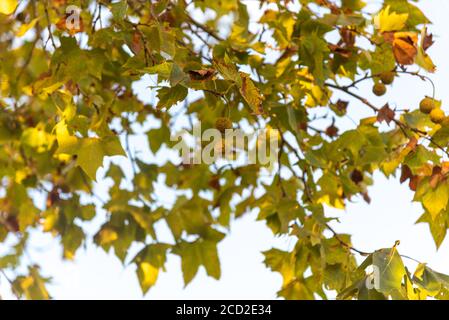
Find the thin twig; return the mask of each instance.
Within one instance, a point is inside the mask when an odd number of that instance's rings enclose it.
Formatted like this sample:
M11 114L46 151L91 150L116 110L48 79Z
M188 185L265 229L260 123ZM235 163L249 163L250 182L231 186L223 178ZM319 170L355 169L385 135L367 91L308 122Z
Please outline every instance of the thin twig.
M53 36L51 29L51 23L49 14L48 9L48 5L49 1L47 0L45 4L44 5L44 9L47 22L47 27L49 35L49 39L50 39L53 46L55 50L57 49Z
M225 40L209 28L206 26L198 22L194 19L186 12L185 11L188 21L205 32L212 37L219 41L223 41Z
M437 143L430 137L426 134L428 133L412 127L408 125L395 118L391 120L399 126L403 131L406 136L405 128L417 134L421 137L427 140L437 148L444 152L449 157L449 152L443 147ZM377 114L381 110L375 106L371 103L365 98L351 91L347 87L343 87L330 83L325 83L325 86L341 91L357 99L370 108Z
M367 256L371 254L373 254L372 253L359 250L350 245L340 238L339 235L329 224L325 223L325 227L330 231L332 232L335 238L336 239L344 246L349 249L363 256Z

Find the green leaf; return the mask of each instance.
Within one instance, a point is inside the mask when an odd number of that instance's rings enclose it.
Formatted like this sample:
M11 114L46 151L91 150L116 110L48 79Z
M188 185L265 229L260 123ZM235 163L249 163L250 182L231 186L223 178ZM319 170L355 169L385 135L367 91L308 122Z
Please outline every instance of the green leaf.
M447 182L442 182L434 189L431 188L423 195L422 200L423 205L430 214L433 220L439 215L442 210L446 209L449 198L449 190Z
M225 54L223 59L220 59L216 57L215 56L213 62L216 69L226 81L227 80L237 83L238 86L241 86L241 77L236 66L231 60L227 54Z
M178 244L173 250L173 252L181 257L182 263L182 269L184 280L186 286L191 282L197 273L200 266L204 266L208 275L218 280L221 274L221 270L217 251L216 242L204 240L198 240L191 243L183 241Z
M324 84L325 74L325 61L329 53L329 49L326 41L321 37L316 34L312 34L306 36L302 38L300 50L300 56L302 61L305 65L309 67L315 81L320 85Z
M51 298L47 290L45 284L50 280L42 277L39 273L38 267L28 267L28 276L20 276L15 279L13 283L13 287L15 292L25 296L28 300L47 300Z
M413 276L413 282L417 284L420 287L427 291L428 295L435 296L444 288L449 290L449 276L435 271L425 265L421 263L418 266Z
M159 101L157 105L158 110L159 109L166 108L170 108L177 103L182 101L186 98L188 93L188 89L185 87L181 85L177 85L173 87L164 87L158 90L158 97Z
M170 132L169 128L165 125L162 125L161 128L155 129L152 130L148 132L148 138L150 146L151 151L155 154L157 153L162 145L163 144L170 140Z
M438 144L444 147L449 145L449 128L448 126L444 126L442 127L436 131L432 137L433 141Z
M138 266L137 273L140 285L142 290L144 294L156 283L160 270L163 269L166 261L166 257L167 251L171 246L167 244L161 243L153 244L147 246L139 252L133 260Z
M396 290L400 290L402 281L406 273L404 265L400 256L395 248L390 249L386 248L377 251L373 253L373 265L379 269L380 282L380 286L379 291L388 295L389 294Z
M97 169L103 165L103 160L104 156L111 156L118 155L127 156L123 149L118 138L114 136L111 136L100 139L98 138L86 138L81 141L78 148L77 157L77 163L90 178L95 181Z
M411 27L415 27L421 24L427 24L430 22L428 19L418 7L413 4L408 0L385 0L384 4L391 7L391 10L400 14L407 14L408 16L407 22L407 26Z
M100 140L96 138L86 138L81 142L78 153L77 158L77 163L92 180L96 181L96 174L97 170L103 163L104 152Z
M76 153L79 147L79 143L78 138L70 134L68 130L66 122L64 120L60 122L55 126L56 138L58 142L58 149L55 153L63 153L72 155Z
M119 21L123 20L126 15L127 9L127 1L123 0L121 0L117 2L111 4L111 11L114 18L115 19Z

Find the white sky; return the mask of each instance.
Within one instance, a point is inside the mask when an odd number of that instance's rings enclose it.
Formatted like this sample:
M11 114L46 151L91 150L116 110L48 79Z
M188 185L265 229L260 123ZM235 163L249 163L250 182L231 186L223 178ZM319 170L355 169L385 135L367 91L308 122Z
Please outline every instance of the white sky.
M274 246L286 248L293 246L286 238L274 238L268 228L261 222L255 222L255 215L251 214L233 223L229 235L218 245L222 269L222 278L218 281L208 277L202 268L191 284L184 289L180 264L180 258L170 254L166 266L167 272L161 274L157 283L144 298L149 299L274 299L281 285L281 277L265 268L261 251L267 250ZM444 273L449 273L449 242L447 238L437 252L426 224L414 225L422 213L421 205L411 202L413 195L408 189L408 185L402 185L394 178L387 181L383 175L377 173L374 186L369 189L372 202L369 206L361 200L348 205L345 211L329 210L329 213L340 218L341 224L334 224L336 231L352 234L354 246L365 251L370 251L385 247L391 247L396 240L400 240L399 252L424 262L428 262L430 267ZM142 295L133 266L123 267L117 258L93 246L79 250L75 262L60 262L60 249L56 242L47 236L36 236L34 249L30 253L32 260L37 261L42 265L43 273L53 277L53 283L50 287L52 296L57 299L141 299ZM449 5L447 0L422 0L419 5L434 24L429 29L435 36L436 42L429 52L438 68L437 74L431 76L437 87L437 98L443 100L443 109L449 112L449 108L444 106L449 99L449 60L447 56L449 49L449 20L447 16ZM388 102L401 108L416 108L417 104L424 95L429 94L430 85L415 78L405 76L395 82L388 94ZM357 110L363 107L359 104L353 103L349 111L354 119L370 114ZM1 278L0 293L4 298L12 298L8 293L7 284ZM360 87L360 92L370 92L371 83ZM384 105L387 99L371 99L379 105ZM405 261L412 270L417 263ZM255 2L250 0L249 5L253 6ZM367 0L368 3L378 1Z

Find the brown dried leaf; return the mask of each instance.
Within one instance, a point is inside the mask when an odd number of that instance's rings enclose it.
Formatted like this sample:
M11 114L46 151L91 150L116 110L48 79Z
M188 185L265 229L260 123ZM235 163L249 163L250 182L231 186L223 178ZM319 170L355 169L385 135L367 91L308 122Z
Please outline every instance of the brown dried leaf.
M132 39L131 48L133 52L137 55L142 51L143 47L143 43L142 38L139 32L134 32Z
M400 182L401 184L407 180L412 178L413 176L413 175L410 168L406 165L402 165L401 171Z
M395 114L393 110L389 108L389 106L387 103L385 106L380 109L377 115L377 121L382 122L382 121L386 121L388 124L392 121L394 120Z
M352 51L348 49L344 48L334 44L329 44L328 46L330 50L334 53L339 55L345 58L350 58L352 55Z
M240 73L242 84L240 90L240 92L245 100L252 109L254 114L258 115L263 114L264 111L262 106L263 98L259 90L255 85L248 74L241 72Z
M410 32L396 32L394 35L394 39L392 44L393 46L393 52L396 60L399 64L406 65L410 65L414 63L416 57L418 52L417 45L417 41L418 39L416 33Z
M432 175L429 182L429 185L434 189L444 177L441 173L442 169L442 168L438 166L434 166L432 170Z
M345 112L346 111L349 104L349 102L348 101L344 101L340 99L339 99L335 105L338 111L343 112Z
M354 47L355 41L355 32L352 30L346 27L344 27L340 29L340 31L341 41L347 46L345 47L350 47L348 48Z
M195 70L191 70L187 72L192 80L196 80L203 81L212 79L216 74L216 70L211 68L206 68L208 69Z
M414 176L410 179L409 183L409 187L412 191L416 191L417 189L417 187L421 178L418 176Z
M422 39L422 46L424 51L425 51L429 48L434 44L433 35L431 34L426 34L424 37L423 41Z

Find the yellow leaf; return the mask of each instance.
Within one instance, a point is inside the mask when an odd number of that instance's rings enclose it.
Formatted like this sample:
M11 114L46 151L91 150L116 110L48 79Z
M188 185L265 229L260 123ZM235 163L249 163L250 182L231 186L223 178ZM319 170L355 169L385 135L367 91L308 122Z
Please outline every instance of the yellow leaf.
M245 100L252 109L254 113L259 115L263 113L262 102L263 102L263 98L260 93L259 89L258 89L250 78L248 74L240 72L242 83L240 90L240 92Z
M374 23L377 29L379 29L381 33L391 31L398 31L404 28L406 22L408 18L408 14L398 14L394 12L390 13L390 6L388 6L378 14L374 19Z
M50 209L44 213L44 219L42 223L43 231L45 232L49 232L53 230L57 223L59 218L59 215L58 208L54 209Z
M422 199L422 203L425 208L430 214L433 221L443 209L446 209L449 198L449 185L446 183L440 183L436 189L431 189L427 191L424 195Z
M40 18L34 18L30 23L21 25L16 34L17 37L21 37L25 35L28 31L34 27L39 19Z
M114 241L118 239L118 235L116 231L113 229L109 227L103 227L95 237L96 242L100 245L105 245L109 244Z
M50 95L54 92L60 88L64 85L64 82L55 82L57 83L52 84L41 89L38 93L39 98L43 100L47 99L49 95Z
M341 200L343 199L335 198L336 197L331 198L327 193L326 195L324 195L317 200L318 203L326 204L330 206L331 207L338 209L345 209L345 203Z
M138 273L139 281L143 292L146 293L156 282L158 277L159 271L159 269L155 267L151 264L147 262L143 262L139 264Z
M416 57L415 63L427 71L432 73L436 71L436 67L432 60L429 56L423 49L424 48L419 48L418 51L418 53Z
M432 73L436 71L436 67L429 55L425 52L424 43L426 36L427 32L427 28L423 28L421 35L421 41L416 58L416 59L415 63L427 71Z
M75 154L78 149L78 139L74 136L70 135L65 120L61 120L55 127L56 138L58 143L59 149L55 152L58 154Z
M17 7L18 5L18 1L16 0L4 0L0 1L0 13L5 15L9 15L13 13Z
M31 170L29 167L25 167L25 168L17 170L15 174L15 182L19 184L31 174L32 174Z

